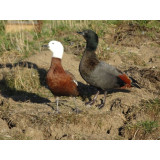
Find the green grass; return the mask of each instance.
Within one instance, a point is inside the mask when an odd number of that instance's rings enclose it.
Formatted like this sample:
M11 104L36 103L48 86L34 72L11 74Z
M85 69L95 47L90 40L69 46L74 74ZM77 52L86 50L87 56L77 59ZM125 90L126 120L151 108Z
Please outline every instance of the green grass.
M140 114L144 116L144 120L137 120L136 122L128 123L125 127L126 133L132 137L134 139L148 139L148 137L152 137L154 139L155 139L154 137L159 137L159 130L160 124L159 126L160 118L160 99L158 98L147 101L142 101L142 103L140 107L140 110L136 111Z
M30 31L32 32L23 31L15 33L6 33L4 27L6 21L0 21L0 54L1 56L9 52L15 52L19 54L21 58L22 57L27 57L32 54L36 52L34 51L39 51L40 49L39 41L34 41L34 37L38 37L36 33L37 32Z
M152 133L156 128L157 130L159 126L157 121L151 121L148 120L144 121L139 121L135 123L137 124L130 124L125 127L129 130L140 130L147 133Z
M153 99L148 101L143 102L142 100L142 104L144 112L145 112L149 115L154 119L155 119L159 118L160 114L160 99L158 98Z
M150 133L159 127L158 122L156 121L143 121L145 122L140 122L137 124L139 128L142 128L145 132Z
M0 21L0 55L1 55L5 52L14 51L19 53L22 57L26 57L30 55L35 53L37 51L38 53L41 49L41 45L45 43L48 43L50 40L55 39L60 41L66 45L70 44L72 41L75 46L80 44L81 46L81 41L83 42L81 38L81 37L76 34L76 31L87 29L91 29L97 32L97 33L101 39L107 34L114 34L108 29L111 28L115 28L115 29L120 26L132 24L135 25L135 24L141 27L144 27L148 29L156 29L156 33L160 31L160 22L158 21L148 21L150 20L135 21L129 20L131 21L107 20L67 20L57 20L53 21L43 21L43 25L41 33L37 33L34 31L25 31L9 34L11 33L5 33L5 29L4 28L6 21ZM148 36L150 32L148 32ZM105 43L106 45L106 41L104 41ZM154 34L153 31L152 34Z

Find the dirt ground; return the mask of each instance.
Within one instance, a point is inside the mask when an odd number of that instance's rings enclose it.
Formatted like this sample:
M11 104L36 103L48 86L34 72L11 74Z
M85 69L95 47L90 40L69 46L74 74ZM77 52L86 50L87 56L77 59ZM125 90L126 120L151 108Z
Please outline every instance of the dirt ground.
M50 94L45 98L33 96L27 99L25 94L20 95L13 95L1 92L0 97L0 139L55 139L60 140L71 139L104 139L108 140L117 139L158 139L159 128L151 134L140 135L139 130L133 130L133 132L127 132L126 127L127 125L137 123L135 122L148 120L153 121L154 117L146 115L142 110L143 102L147 102L151 99L160 98L160 48L156 46L150 46L148 41L147 43L139 46L140 47L133 46L125 47L125 54L115 53L116 52L110 53L110 58L107 63L111 64L126 72L126 73L134 78L139 82L141 89L136 88L132 88L128 90L118 90L110 91L107 96L106 105L102 109L98 109L95 105L91 106L85 106L85 102L94 95L96 89L89 86L85 82L81 77L78 71L80 60L76 55L67 53L65 52L63 57L62 64L66 70L70 71L76 78L80 82L84 84L84 95L76 98L76 105L81 112L77 114L74 110L75 104L72 97L61 97L60 100L63 100L59 107L60 112L58 115L55 110L55 98ZM35 64L37 69L43 69L44 74L40 75L41 80L45 81L45 75L50 65L51 59L51 55L50 51L42 51L24 60L33 64ZM8 73L15 68L5 67L7 68L1 67L0 72L1 80L5 78L3 72ZM99 104L103 98L103 92L98 98L95 104ZM136 56L131 58L133 51ZM48 90L45 85L44 93ZM123 49L122 46L116 46L120 49ZM4 63L2 58L0 64ZM145 65L138 65L142 63Z

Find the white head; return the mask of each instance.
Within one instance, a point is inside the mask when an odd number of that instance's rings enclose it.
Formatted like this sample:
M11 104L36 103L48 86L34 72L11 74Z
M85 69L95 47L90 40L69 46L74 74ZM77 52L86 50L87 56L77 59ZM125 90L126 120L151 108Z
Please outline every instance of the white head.
M54 40L52 41L51 41L48 43L48 47L51 51L53 54L52 58L53 57L62 59L63 54L64 50L64 48L62 44L60 44L62 43Z

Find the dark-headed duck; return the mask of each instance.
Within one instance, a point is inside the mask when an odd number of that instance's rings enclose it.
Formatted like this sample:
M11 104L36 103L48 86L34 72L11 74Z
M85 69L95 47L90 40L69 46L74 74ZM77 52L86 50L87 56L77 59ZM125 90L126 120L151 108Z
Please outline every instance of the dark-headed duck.
M101 89L104 90L104 98L103 103L102 103L97 107L101 108L105 105L107 90L117 88L129 88L133 86L140 88L138 84L137 85L137 81L123 73L119 70L112 66L102 61L99 61L95 53L98 43L98 36L94 31L90 30L85 30L81 32L76 32L81 35L85 38L87 45L86 43L86 48L84 52L79 66L79 70L82 77L85 81L91 85ZM93 100L85 104L90 104L90 105L94 104L95 101L99 93L99 89Z

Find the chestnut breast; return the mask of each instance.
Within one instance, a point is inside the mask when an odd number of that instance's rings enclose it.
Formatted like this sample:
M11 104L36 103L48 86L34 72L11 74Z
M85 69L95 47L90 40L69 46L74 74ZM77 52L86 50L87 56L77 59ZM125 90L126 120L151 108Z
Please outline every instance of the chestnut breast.
M57 58L52 58L51 65L49 70L47 74L46 81L47 84L52 93L56 96L76 96L78 95L78 91L76 83L74 82L72 77L69 73L65 72L61 64L61 59Z

